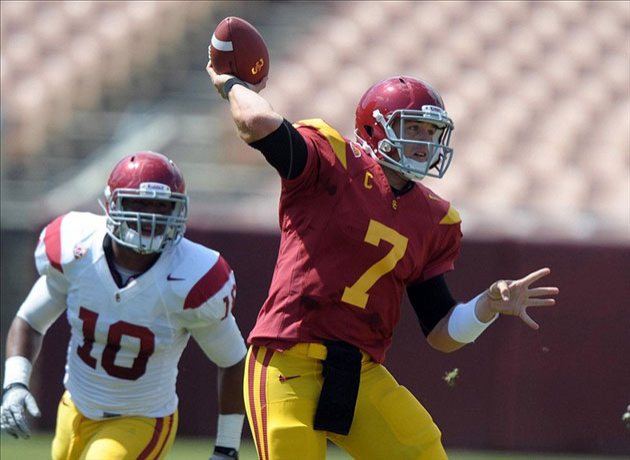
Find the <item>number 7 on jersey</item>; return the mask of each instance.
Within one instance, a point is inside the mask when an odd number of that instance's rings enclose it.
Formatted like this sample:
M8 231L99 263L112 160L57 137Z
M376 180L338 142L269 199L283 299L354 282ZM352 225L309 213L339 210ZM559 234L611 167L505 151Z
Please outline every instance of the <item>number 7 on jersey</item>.
M392 249L381 259L367 269L351 287L345 287L341 300L344 302L360 308L365 308L367 304L369 296L367 292L380 278L394 269L399 260L403 259L408 243L408 238L381 223L374 220L370 220L364 241L374 246L379 246L381 239L393 245Z

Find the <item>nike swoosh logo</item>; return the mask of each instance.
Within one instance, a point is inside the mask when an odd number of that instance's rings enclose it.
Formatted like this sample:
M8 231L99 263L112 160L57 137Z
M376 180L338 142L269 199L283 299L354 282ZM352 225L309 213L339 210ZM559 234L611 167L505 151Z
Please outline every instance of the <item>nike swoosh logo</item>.
M429 193L428 197L433 200L438 201L440 201L440 198L435 195L431 193Z
M174 277L170 274L167 275L167 280L170 281L181 281L186 279L184 278L180 278Z
M286 376L288 377L281 375L279 376L279 380L281 383L285 383L287 381L300 377L300 375Z

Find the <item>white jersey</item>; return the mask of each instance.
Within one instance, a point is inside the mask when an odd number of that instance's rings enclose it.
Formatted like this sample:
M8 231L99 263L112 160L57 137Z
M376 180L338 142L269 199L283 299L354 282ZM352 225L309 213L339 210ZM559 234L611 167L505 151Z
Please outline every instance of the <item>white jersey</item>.
M244 357L246 350L242 336L231 312L236 294L235 277L230 267L219 253L184 238L179 244L163 252L151 268L122 287L118 286L110 270L103 246L106 233L105 217L87 213L72 212L56 219L43 230L35 254L38 271L65 293L65 309L72 333L68 347L64 384L78 409L88 418L99 419L117 415L167 416L177 409L176 381L179 360L191 334L205 352L218 366L226 367L236 364Z

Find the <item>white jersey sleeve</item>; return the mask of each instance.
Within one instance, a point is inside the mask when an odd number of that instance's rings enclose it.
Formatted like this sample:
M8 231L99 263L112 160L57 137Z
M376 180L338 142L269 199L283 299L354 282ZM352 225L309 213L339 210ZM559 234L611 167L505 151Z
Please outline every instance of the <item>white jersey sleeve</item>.
M246 354L245 343L232 312L236 296L236 284L234 272L224 258L217 252L184 239L178 247L178 258L183 261L168 275L173 281L171 285L173 293L182 300L173 303L181 305L181 309L176 314L178 323L188 330L207 356L220 367L229 367L239 362ZM186 282L176 283L179 278Z
M247 350L240 330L232 313L224 320L206 327L200 327L192 330L191 334L200 347L208 357L219 367L229 367L235 365L244 358Z
M64 271L64 266L79 258L76 249L82 239L91 234L98 217L88 213L70 213L59 217L54 220L42 230L35 252L35 261L37 269L41 276L36 282L20 307L16 315L24 320L39 333L44 334L66 308L66 298L69 287L69 281ZM65 239L62 243L62 226L64 230Z
M54 278L50 278L43 274L36 282L31 289L27 297L18 310L16 316L24 320L34 329L41 334L45 334L48 329L64 311L66 307L65 297L67 290L67 285L65 290L62 288L64 283L54 282Z

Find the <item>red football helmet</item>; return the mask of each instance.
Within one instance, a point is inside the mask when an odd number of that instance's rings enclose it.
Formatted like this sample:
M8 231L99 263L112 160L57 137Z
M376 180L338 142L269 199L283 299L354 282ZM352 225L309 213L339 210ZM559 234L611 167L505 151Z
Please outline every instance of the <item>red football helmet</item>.
M185 231L188 205L185 182L183 176L175 164L163 154L148 151L142 151L131 154L119 161L110 174L105 191L105 205L101 204L107 214L107 231L113 240L142 254L160 252L180 241ZM140 212L129 209L130 200L149 200L153 203L158 202L170 203L171 214L159 214L151 212Z
M384 166L397 171L407 178L416 181L428 176L441 178L449 167L454 150L449 146L451 134L454 126L445 109L441 96L427 83L416 78L405 76L395 76L377 83L367 90L360 100L356 110L355 133L357 140L368 152L375 159ZM431 123L436 128L429 141L407 138L405 124L411 122ZM407 151L420 148L426 151L426 161L418 161L405 154L406 147Z

